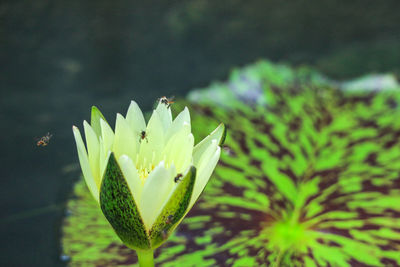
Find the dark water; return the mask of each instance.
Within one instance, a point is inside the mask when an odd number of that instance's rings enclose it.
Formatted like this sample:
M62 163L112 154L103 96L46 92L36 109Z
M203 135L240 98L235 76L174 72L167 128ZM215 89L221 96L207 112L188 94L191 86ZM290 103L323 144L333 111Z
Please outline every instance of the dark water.
M134 99L143 107L149 111L155 99L163 95L184 96L191 88L206 86L211 81L225 78L233 67L250 63L262 57L295 65L310 64L334 78L344 79L370 72L400 72L400 2L396 0L378 1L279 1L159 1L1 1L0 6L0 72L1 166L0 206L2 212L0 222L1 243L0 266L62 266L66 264L60 260L59 234L64 202L80 172L77 168L77 157L71 131L72 123L81 126L83 119L89 119L90 105L99 105L111 122L117 112L126 112L130 99ZM34 138L42 136L48 132L54 135L47 147L36 147Z

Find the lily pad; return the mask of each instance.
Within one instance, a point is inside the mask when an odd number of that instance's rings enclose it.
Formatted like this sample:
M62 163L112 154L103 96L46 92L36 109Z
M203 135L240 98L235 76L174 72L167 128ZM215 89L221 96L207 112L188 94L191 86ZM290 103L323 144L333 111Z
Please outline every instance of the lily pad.
M208 100L196 103L181 101L174 105L179 110L181 105L190 105L193 129L197 141L222 121L226 124L228 132L220 162L203 195L169 240L155 251L155 263L160 266L278 266L400 266L400 131L400 89L369 92L359 91L342 91L331 84L310 79L291 79L286 83L275 83L267 80L261 81L262 94L267 100L267 105L241 102L240 95L234 106L228 109ZM137 262L136 254L119 241L81 180L75 187L75 197L69 201L68 207L72 215L64 219L62 242L65 254L71 257L70 266L128 266ZM302 75L297 70L290 70L293 75Z

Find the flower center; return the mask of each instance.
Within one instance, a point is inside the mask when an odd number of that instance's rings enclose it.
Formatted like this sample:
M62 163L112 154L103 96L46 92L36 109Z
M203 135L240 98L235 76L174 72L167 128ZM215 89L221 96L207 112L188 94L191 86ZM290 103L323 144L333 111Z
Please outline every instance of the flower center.
M142 181L144 181L152 170L155 168L153 167L149 169L147 168L142 168L138 170L139 177L140 177Z
M146 160L143 160L145 161L141 164L137 163L136 166L136 168L138 172L138 174L143 184L148 176L154 169L155 168L154 164L150 163L146 164Z

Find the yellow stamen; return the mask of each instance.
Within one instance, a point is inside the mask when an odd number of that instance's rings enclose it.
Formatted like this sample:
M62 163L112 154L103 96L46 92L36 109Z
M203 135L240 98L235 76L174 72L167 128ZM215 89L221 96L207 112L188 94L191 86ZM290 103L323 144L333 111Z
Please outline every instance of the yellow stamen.
M139 165L137 162L136 168L138 171L139 176L143 185L150 172L154 170L155 167L154 164L148 164L148 166L146 166L146 157L143 161L143 163Z

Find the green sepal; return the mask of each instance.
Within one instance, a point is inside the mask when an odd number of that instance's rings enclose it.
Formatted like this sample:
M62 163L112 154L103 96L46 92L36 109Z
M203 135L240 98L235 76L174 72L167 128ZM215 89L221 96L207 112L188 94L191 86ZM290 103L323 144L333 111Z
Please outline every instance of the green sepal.
M101 130L100 119L102 119L106 122L107 122L105 118L98 108L96 106L92 106L91 113L91 122L90 124L97 136L101 136Z
M150 240L152 248L155 248L161 245L173 231L182 218L185 214L191 199L196 177L196 169L193 165L188 172L178 183L179 183L173 192L165 206L153 225L153 226L149 232Z
M101 184L100 193L100 206L103 213L121 240L129 247L133 249L138 249L145 250L150 249L150 244L145 227L138 208L131 192L120 168L115 158L114 153L111 153L105 173Z

